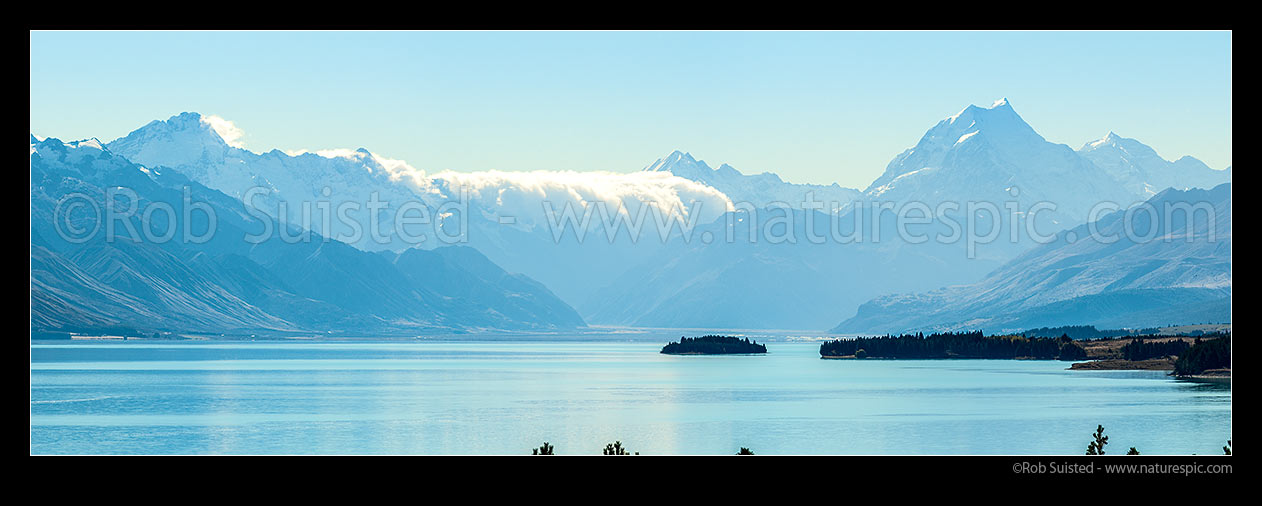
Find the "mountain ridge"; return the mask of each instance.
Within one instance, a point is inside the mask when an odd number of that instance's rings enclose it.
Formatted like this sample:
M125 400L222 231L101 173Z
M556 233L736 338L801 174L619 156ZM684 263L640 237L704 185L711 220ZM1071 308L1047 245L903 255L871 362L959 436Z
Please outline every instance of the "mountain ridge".
M1061 325L1083 325L1140 327L1172 323L1204 323L1207 315L1229 322L1231 285L1231 184L1225 183L1209 190L1164 190L1145 204L1172 208L1170 219L1177 218L1180 204L1194 210L1183 212L1184 223L1171 223L1163 213L1155 223L1135 212L1131 221L1123 209L1058 234L1055 240L1028 250L975 283L946 287L926 292L881 296L861 305L857 313L831 330L840 333L873 333L975 329L1006 331L1042 326L1050 313L1061 315L1052 322ZM1184 305L1199 307L1213 304L1217 309L1179 314ZM1099 313L1099 301L1110 296L1111 315ZM1212 203L1214 216L1196 212L1196 204ZM1156 317L1165 303L1160 322L1142 319ZM1156 239L1146 241L1140 234L1153 234ZM1099 236L1089 235L1094 226Z
M195 183L170 168L138 166L95 143L69 142L48 138L33 146L31 156L32 327L42 331L98 331L108 328L171 332L250 333L368 332L386 334L463 330L554 330L585 326L578 314L544 287L520 275L510 275L471 248L442 252L444 260L430 262L428 274L406 274L384 257L306 231L290 230L294 243L274 234L257 243L245 239L263 224L275 230L284 225L248 213L241 201ZM192 220L155 219L167 215L136 212L114 218L122 223L113 237L100 225L101 215L69 215L77 229L93 231L81 241L63 234L59 205L68 195L103 210L113 188L130 190L129 199L139 208L167 205L175 216L193 216ZM477 298L432 288L429 277L448 279L446 286L478 291ZM216 227L205 241L185 241L182 234L208 230L212 224ZM205 206L205 214L184 214L193 205Z
M697 160L689 153L676 150L642 169L645 172L666 172L711 186L728 196L735 203L747 203L756 208L762 208L777 202L800 208L805 201L818 202L825 208L841 208L858 198L861 193L856 189L842 187L835 182L830 185L804 184L786 182L777 174L770 172L748 175L725 163L716 168L712 168L702 160Z

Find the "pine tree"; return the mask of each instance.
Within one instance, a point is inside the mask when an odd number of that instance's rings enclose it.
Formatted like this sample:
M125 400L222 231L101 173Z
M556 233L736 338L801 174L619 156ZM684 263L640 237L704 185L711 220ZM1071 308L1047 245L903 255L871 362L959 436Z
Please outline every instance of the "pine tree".
M1095 440L1089 443L1086 455L1105 455L1104 446L1108 444L1108 437L1103 434L1104 430L1102 425L1098 425L1097 429L1093 436Z
M613 443L607 444L603 451L603 455L631 455L625 447L623 447L621 441L616 441ZM635 452L635 456L639 454L639 452Z

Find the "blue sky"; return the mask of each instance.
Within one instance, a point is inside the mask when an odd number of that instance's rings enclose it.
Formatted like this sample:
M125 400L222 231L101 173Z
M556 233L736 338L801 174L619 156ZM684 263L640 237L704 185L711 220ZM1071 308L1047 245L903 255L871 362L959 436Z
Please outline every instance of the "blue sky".
M246 132L243 141L250 150L364 148L426 170L637 170L677 148L715 165L726 161L744 172L774 171L791 181L866 187L895 155L915 143L927 128L971 103L986 106L1003 96L1044 137L1076 148L1111 131L1149 144L1167 159L1191 154L1217 169L1231 164L1231 33L1225 32L563 32L31 32L31 132L42 136L112 140L153 120L188 111L222 116Z

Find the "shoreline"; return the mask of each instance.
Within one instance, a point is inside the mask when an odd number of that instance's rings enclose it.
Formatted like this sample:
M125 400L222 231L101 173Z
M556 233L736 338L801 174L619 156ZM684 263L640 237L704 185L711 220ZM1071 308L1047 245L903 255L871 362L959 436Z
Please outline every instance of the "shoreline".
M1180 376L1176 376L1177 379L1199 382L1210 383L1220 383L1231 384L1231 368L1224 369L1212 369L1204 371L1200 374Z
M666 352L659 352L659 354L677 356L712 356L735 355L763 355L768 354L765 352L750 352L728 353L719 353L697 352L674 352L670 353Z
M1174 360L1167 358L1159 358L1137 361L1133 361L1122 359L1100 359L1074 363L1067 369L1074 370L1155 370L1174 371Z

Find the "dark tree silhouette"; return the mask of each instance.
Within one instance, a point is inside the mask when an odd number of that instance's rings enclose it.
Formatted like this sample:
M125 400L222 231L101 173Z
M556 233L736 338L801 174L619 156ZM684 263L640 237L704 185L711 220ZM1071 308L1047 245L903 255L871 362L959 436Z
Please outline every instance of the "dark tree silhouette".
M1204 341L1198 338L1192 346L1181 353L1175 363L1174 374L1178 376L1195 375L1210 369L1231 368L1231 334L1226 332L1224 336Z
M1134 447L1130 447L1126 455L1140 455L1140 452Z
M741 447L739 452L735 455L755 455L750 449L745 447Z
M1225 455L1232 455L1231 446L1231 440L1227 440L1227 445L1223 447L1223 450Z
M680 341L668 343L661 350L661 354L759 354L767 352L766 346L749 339L715 335L707 335L695 338L681 337Z
M858 358L935 359L957 358L970 359L1009 359L1018 358L1080 360L1086 357L1086 351L1074 341L1065 336L1057 338L1028 338L1020 336L985 336L981 331L936 333L926 336L921 333L837 340L823 343L820 348L821 356L828 357L854 356ZM859 351L864 351L863 357L859 357Z
M1094 440L1089 443L1086 455L1105 455L1104 446L1108 444L1108 437L1103 434L1104 430L1102 425L1098 425L1097 429L1093 436Z
M554 455L554 448L549 442L544 442L543 445L538 448L531 450L533 451L532 455Z
M1115 329L1099 330L1092 326L1063 326L1059 327L1045 327L1027 330L1019 334L1025 337L1054 337L1063 336L1078 340L1107 339L1112 338L1146 334L1158 334L1161 330L1157 328L1146 328L1137 330L1125 329Z
M627 449L623 447L621 441L616 441L613 443L607 444L603 451L603 455L631 455ZM635 452L634 455L639 455L639 452Z
M1126 360L1137 361L1174 356L1178 356L1192 346L1182 340L1175 340L1164 342L1152 342L1136 338L1121 348L1121 353Z

